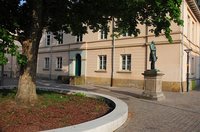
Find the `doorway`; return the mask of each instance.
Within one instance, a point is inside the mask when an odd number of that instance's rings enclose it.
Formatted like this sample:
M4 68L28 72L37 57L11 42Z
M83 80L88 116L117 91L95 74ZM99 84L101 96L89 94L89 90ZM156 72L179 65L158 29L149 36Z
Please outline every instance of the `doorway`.
M81 76L81 55L79 54L76 55L75 68L75 76Z

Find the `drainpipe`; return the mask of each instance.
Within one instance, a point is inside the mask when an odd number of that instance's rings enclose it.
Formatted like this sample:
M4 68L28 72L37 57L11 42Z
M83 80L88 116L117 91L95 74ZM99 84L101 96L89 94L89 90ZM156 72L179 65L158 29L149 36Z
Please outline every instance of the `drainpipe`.
M148 48L147 50L148 42L148 27L145 23L145 30L146 28L145 35L146 35L145 42L145 72L147 70L148 56Z
M53 39L51 35L50 36L50 58L49 71L49 78L51 81L52 77L52 65L53 61L52 63L53 59L52 57L53 57L52 53L53 55L52 47L53 49Z
M51 78L52 74L52 44L50 47L50 63L49 67L50 65L49 70L49 78L51 81L52 76Z
M111 78L110 82L111 80L110 84L111 88L113 86L113 82L114 70L114 55L115 43L114 30L114 17L112 17L112 45L111 58Z

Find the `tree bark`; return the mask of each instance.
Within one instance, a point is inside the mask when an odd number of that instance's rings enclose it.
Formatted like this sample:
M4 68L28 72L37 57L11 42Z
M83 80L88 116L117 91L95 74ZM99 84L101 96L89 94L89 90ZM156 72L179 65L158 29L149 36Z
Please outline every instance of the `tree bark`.
M26 65L25 66L21 66L20 70L20 74L18 86L18 89L16 97L17 102L25 104L33 104L37 101L36 86L36 76L37 62L38 46L36 46L40 44L38 44L30 39L23 42L23 54L26 55L26 56L28 60Z
M0 86L3 86L4 84L4 65L1 65L1 73L0 82Z
M32 6L32 23L28 29L25 33L25 37L22 41L22 54L26 56L27 58L27 64L20 67L20 74L18 86L18 90L16 96L16 101L23 104L30 105L34 104L37 100L38 98L36 92L36 77L37 63L37 59L39 47L40 40L42 36L43 24L42 14L43 12L43 0L31 0L29 1Z

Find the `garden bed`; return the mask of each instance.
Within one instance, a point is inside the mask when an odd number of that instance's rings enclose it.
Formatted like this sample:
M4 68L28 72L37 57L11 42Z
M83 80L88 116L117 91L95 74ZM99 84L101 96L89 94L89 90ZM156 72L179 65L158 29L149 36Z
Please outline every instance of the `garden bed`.
M5 132L28 132L26 131L33 132L38 131L58 128L78 124L92 120L100 117L110 112L113 108L102 99L98 99L86 97L84 94L78 93L73 95L65 93L59 93L44 91L38 91L38 95L39 99L38 103L33 106L26 107L17 105L17 104L14 100L15 94L15 90L0 90L0 131Z

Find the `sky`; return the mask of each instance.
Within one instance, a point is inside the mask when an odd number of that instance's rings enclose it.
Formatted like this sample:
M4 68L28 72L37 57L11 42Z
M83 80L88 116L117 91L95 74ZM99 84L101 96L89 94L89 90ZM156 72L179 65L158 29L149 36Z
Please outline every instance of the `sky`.
M20 5L23 5L26 1L27 0L20 0Z

